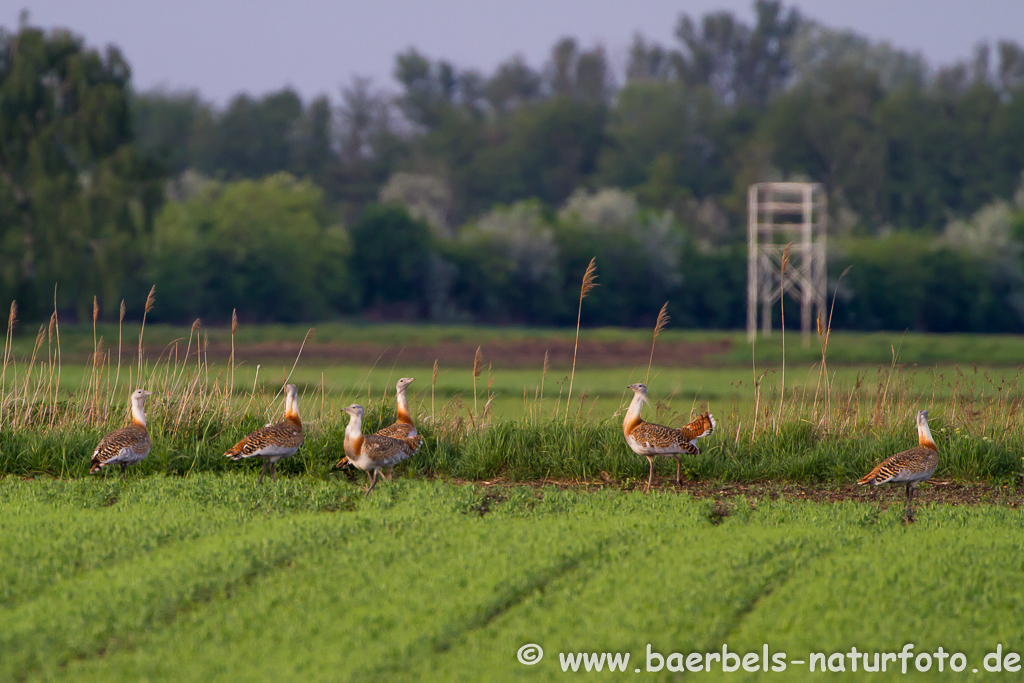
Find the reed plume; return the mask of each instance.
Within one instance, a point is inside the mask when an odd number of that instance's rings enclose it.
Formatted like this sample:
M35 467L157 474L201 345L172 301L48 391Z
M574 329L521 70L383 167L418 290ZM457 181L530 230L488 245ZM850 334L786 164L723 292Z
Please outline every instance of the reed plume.
M588 293L597 285L596 280L596 257L593 257L590 262L585 272L581 285L574 349L573 361L567 400L567 408L565 417L565 421L567 422L571 400L572 391L577 352L583 300Z
M144 308L144 313L139 337L138 354L138 383L142 382L143 339L147 314L152 310L155 303L155 283L151 288L146 300Z
M481 347L478 346L474 357L473 372L474 406L473 412L478 415L477 410L478 406L477 397L477 385L476 380L480 375L482 371L482 356Z
M663 305L659 312L653 334L651 351L645 384L649 384L649 377L652 364L655 344L657 338L659 334L665 327L668 323L670 319L667 312L668 300Z

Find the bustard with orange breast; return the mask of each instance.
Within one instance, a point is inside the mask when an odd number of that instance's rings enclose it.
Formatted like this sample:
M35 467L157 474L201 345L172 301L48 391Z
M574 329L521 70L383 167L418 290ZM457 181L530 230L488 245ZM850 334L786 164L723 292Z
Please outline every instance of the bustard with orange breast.
M696 440L712 434L717 424L710 412L704 412L691 422L679 429L646 422L641 417L643 403L651 404L647 398L647 387L640 382L627 387L635 393L624 418L623 431L626 442L635 453L647 457L650 463L649 479L645 490L649 490L653 481L654 460L656 456L673 457L677 460L677 484L681 483L681 465L680 452L698 456L700 451L696 444Z
M415 378L407 377L399 379L396 385L396 405L397 415L394 423L376 432L379 436L387 436L405 441L415 453L421 447L423 439L419 436L415 425L410 415L407 394L407 387L412 384Z
M297 387L293 384L287 384L285 388L286 400L284 420L256 430L248 435L223 454L236 461L245 458L258 458L265 462L258 480L259 485L268 470L276 482L275 462L295 454L304 441L303 429L297 406Z
M132 416L132 423L125 427L109 433L103 437L92 455L90 473L95 473L107 466L119 464L123 475L128 464L142 461L151 451L151 441L148 434L146 416L144 406L146 398L150 396L151 392L138 388L131 396L130 401Z
M938 454L937 447L932 437L927 420L929 414L927 410L922 410L917 413L918 446L888 457L857 482L861 485L870 484L874 486L888 483L905 484L907 505L906 516L907 521L914 522L912 502L918 485L932 476L938 465Z
M407 442L414 456L423 444L423 437L418 432L410 414L407 395L407 388L415 379L410 377L405 377L398 380L396 387L396 406L397 414L395 422L377 431L375 435L395 438ZM347 454L334 467L343 467L350 464ZM389 466L386 471L387 479L391 478L393 466Z
M391 467L413 455L413 450L407 441L378 434L363 435L361 431L364 409L360 404L352 404L343 409L350 417L344 436L344 449L346 458L336 466L341 465L345 459L354 466L368 473L370 484L367 495L372 491L376 484L381 468Z

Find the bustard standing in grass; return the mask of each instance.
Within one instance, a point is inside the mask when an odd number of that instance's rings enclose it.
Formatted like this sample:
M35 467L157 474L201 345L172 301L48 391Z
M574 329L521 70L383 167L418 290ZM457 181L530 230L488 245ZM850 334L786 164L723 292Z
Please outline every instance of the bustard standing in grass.
M407 443L411 449L412 455L416 454L422 445L423 439L418 433L409 411L408 401L406 392L407 388L415 379L410 377L405 377L398 380L396 387L396 403L397 415L394 423L374 433L378 436L385 436L398 439ZM334 467L343 467L350 464L347 454ZM386 471L387 479L391 478L393 466L389 466Z
M141 461L150 453L151 442L148 432L144 406L146 398L152 393L138 388L131 396L132 424L107 434L102 439L92 455L90 473L95 473L110 465L119 464L123 475L128 464Z
M257 458L265 461L258 481L259 485L268 470L276 482L275 463L284 458L292 456L304 441L303 429L297 406L297 387L293 384L287 384L285 388L286 402L284 420L261 428L249 434L223 454L237 461L243 458Z
M359 469L368 472L370 486L366 493L370 494L375 486L380 468L391 467L413 455L413 448L404 440L378 434L363 435L361 431L364 408L358 404L352 404L343 409L351 416L345 431L344 444L345 458L336 465L336 467L346 461Z
M710 435L714 430L716 422L713 416L708 412L703 413L690 423L678 429L646 422L640 417L643 403L650 404L647 398L647 387L640 382L626 387L634 391L634 396L624 418L623 431L627 443L634 452L647 457L650 463L649 479L645 490L649 490L652 485L655 456L669 456L677 459L677 484L681 483L681 465L680 452L695 455L701 453L696 444L697 439Z
M868 484L875 486L887 483L905 484L907 503L906 520L913 523L914 517L912 503L918 484L930 478L936 469L938 462L938 452L927 422L928 410L920 410L916 418L919 442L918 446L888 457L857 482L861 485Z

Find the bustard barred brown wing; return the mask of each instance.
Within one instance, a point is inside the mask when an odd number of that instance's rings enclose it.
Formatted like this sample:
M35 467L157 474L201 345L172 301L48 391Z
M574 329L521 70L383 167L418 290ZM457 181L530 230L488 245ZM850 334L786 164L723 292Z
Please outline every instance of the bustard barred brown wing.
M402 440L376 434L364 436L362 451L376 466L386 466L391 465L411 457L413 453L411 446Z
M140 425L134 423L126 427L114 431L104 436L92 455L90 473L94 473L112 461L117 462L132 462L143 459L149 453L151 446L151 441L146 429Z
M913 481L928 478L937 467L938 455L936 451L922 446L917 447L898 453L887 458L859 480L857 484L872 484L876 485L892 481Z
M396 422L376 432L375 435L389 437L405 441L410 447L414 455L418 451L423 442L422 436L412 433L417 431L414 425L404 422Z
M680 452L698 455L700 451L689 439L685 439L682 431L661 425L643 422L630 432L630 436L640 445L656 450L661 450L678 448Z
M304 442L304 436L301 426L287 419L280 422L256 430L245 437L223 454L235 460L260 454L262 450L269 447L284 448L298 448Z

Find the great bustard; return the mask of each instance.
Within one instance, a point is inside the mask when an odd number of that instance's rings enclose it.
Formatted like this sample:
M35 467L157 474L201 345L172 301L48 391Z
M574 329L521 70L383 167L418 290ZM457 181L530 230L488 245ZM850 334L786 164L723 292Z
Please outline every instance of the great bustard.
M905 484L907 505L906 520L913 523L914 517L912 503L918 484L930 478L938 466L938 452L927 422L928 410L922 410L917 413L916 419L919 444L915 447L888 457L857 482L861 485L870 484L876 486L887 483Z
M147 429L146 415L144 408L145 400L152 393L138 388L131 396L132 424L107 434L102 439L92 455L90 473L95 473L110 465L119 464L123 475L128 464L142 461L151 450L151 442Z
M405 377L398 380L396 387L396 403L397 415L394 423L383 428L373 434L380 436L385 436L402 440L408 444L414 456L423 444L423 438L418 433L409 411L406 389L415 379L410 377ZM350 464L347 454L334 467L343 467ZM386 471L387 479L391 478L393 466L389 466Z
M377 434L363 435L361 431L364 408L358 404L351 404L343 410L351 416L345 431L344 440L344 450L348 462L359 469L368 472L370 486L366 493L371 493L378 479L378 473L381 468L390 467L414 455L412 448L406 441Z
M297 387L293 384L285 385L286 403L284 420L256 430L248 435L223 454L237 461L243 458L258 458L265 462L258 480L259 485L268 470L276 482L275 463L284 458L292 456L305 440L297 405Z
M647 457L650 463L650 471L646 490L650 489L653 480L654 460L655 456L674 457L677 461L677 484L681 483L681 465L680 452L695 455L701 453L695 441L712 433L717 425L714 417L708 412L703 413L690 423L678 429L645 422L641 418L642 405L649 402L647 398L647 387L641 382L627 386L635 394L623 420L623 432L627 443L634 452Z

